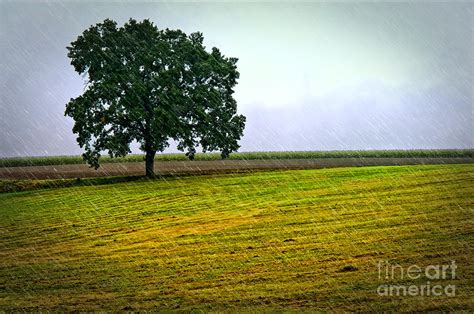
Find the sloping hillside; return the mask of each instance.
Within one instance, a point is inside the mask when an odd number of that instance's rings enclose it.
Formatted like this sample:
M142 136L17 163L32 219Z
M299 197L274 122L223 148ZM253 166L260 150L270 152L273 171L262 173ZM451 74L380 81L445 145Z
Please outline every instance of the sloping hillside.
M420 166L350 168L256 172L245 174L225 174L130 182L107 185L49 189L0 195L0 310L157 310L171 307L179 310L206 309L216 310L245 308L274 310L278 309L347 310L473 310L474 268L472 263L473 231L473 186L474 165L432 165ZM431 265L444 265L453 262L458 266L455 278L431 280L431 285L456 285L456 296L381 296L377 289L382 285L391 284L420 286L427 282L425 275L415 280L396 278L390 280L379 275L379 263L397 264L405 268L415 264L422 268Z

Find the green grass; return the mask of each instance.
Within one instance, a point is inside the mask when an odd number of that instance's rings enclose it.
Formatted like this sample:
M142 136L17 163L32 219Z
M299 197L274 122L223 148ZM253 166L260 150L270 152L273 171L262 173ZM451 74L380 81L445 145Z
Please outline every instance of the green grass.
M0 310L55 311L105 311L175 309L180 311L209 310L298 311L302 310L341 311L424 311L473 310L474 268L472 261L473 233L473 186L474 165L432 165L426 166L340 168L316 170L279 171L182 177L153 180L143 180L96 186L79 186L0 194ZM377 263L381 260L399 264L403 266L458 263L457 278L434 281L440 284L456 284L456 297L383 297L376 294L377 287L388 282L378 277ZM422 278L412 283L424 284L427 280ZM409 284L406 279L395 284Z
M252 152L234 153L230 155L229 159L236 160L267 159L303 159L326 158L367 158L372 157L379 158L432 157L474 157L474 150L452 149L454 150L387 150L355 151L306 151L300 152L296 151L278 152ZM4 158L0 159L0 167L36 166L47 165L72 164L82 164L84 162L81 156L49 156L47 157L24 157ZM112 158L105 156L101 158L101 162L107 163L116 162L140 162L144 161L144 155L129 155L122 158ZM183 161L189 159L182 153L180 154L157 154L155 159L158 161ZM194 160L217 160L222 158L219 153L197 153Z
M0 193L9 193L42 189L70 187L93 186L111 184L126 182L148 180L143 176L106 176L108 177L64 179L34 179L30 180L26 179L16 180L4 179L0 179Z

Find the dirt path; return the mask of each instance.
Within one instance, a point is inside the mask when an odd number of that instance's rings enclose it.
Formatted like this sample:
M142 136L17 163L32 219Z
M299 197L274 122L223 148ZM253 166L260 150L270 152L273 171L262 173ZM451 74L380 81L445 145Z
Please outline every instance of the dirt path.
M474 163L474 158L333 158L329 159L297 159L275 160L227 160L205 161L177 161L155 162L155 173L167 175L171 174L202 173L238 170L273 169L306 169L336 167L363 166L417 165L422 164L449 164ZM145 173L144 163L104 163L97 171L83 164L46 166L16 167L10 167L0 168L0 179L47 179L96 177L107 176L141 175Z

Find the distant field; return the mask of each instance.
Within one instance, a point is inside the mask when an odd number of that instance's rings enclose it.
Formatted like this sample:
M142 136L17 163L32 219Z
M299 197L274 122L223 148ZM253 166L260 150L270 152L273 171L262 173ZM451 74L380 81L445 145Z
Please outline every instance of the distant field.
M327 158L393 158L401 158L444 157L474 157L474 150L387 150L355 151L324 151L302 152L256 152L234 153L230 155L229 160L245 160L268 159L304 159ZM84 162L81 156L54 156L50 157L30 157L4 158L0 159L0 167L40 166L45 165L83 164ZM112 158L105 156L100 160L105 163L141 162L145 160L143 155L129 155L123 158ZM156 161L180 161L189 160L183 153L178 154L157 154ZM219 153L197 153L194 160L218 160L221 158Z
M472 250L474 245L473 198L474 165L430 165L425 166L372 167L277 171L181 177L153 180L141 179L136 181L96 186L80 186L0 194L0 311L104 311L174 309L179 311L200 310L301 311L427 311L474 310L474 268ZM376 291L380 284L426 284L426 278L390 281L378 276L377 262L386 261L407 267L414 264L421 266L449 264L453 259L458 266L455 279L430 280L432 284L456 285L456 296L379 296Z

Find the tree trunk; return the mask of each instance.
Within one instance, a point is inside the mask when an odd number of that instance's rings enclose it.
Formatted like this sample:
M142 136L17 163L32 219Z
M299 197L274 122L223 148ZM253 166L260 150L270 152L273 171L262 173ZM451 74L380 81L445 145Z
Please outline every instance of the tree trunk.
M145 166L146 170L146 177L150 178L154 178L155 177L154 170L154 160L155 154L156 152L152 150L147 150L146 153L146 157L145 162L146 162Z

